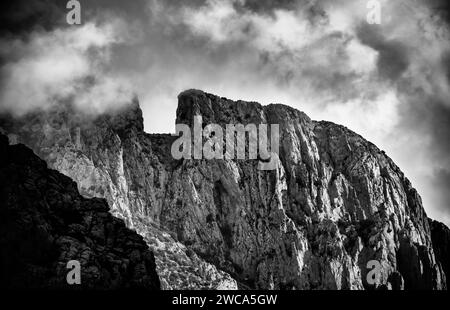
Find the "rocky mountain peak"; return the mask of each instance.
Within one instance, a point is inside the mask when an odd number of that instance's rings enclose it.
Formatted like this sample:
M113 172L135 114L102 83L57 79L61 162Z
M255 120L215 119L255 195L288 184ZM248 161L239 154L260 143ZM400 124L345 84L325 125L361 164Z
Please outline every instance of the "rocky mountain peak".
M236 101L204 92L200 90L191 89L183 92L178 96L178 102L176 124L193 125L193 117L196 115L202 116L203 121L206 125L214 123L219 125L230 124L246 124L250 123L257 124L275 122L282 124L288 119L298 120L301 119L309 123L311 122L308 116L302 112L288 106L281 104L273 104L266 106L259 104L261 103L244 101L240 100Z
M291 289L444 289L447 282L442 260L447 256L434 242L446 232L435 225L430 226L419 195L393 161L382 151L359 135L342 126L327 122L315 122L302 112L281 104L262 105L254 102L234 101L197 90L188 90L179 95L176 122L191 125L195 115L201 115L203 124L280 124L279 166L273 171L259 171L257 160L174 160L170 154L170 146L175 138L168 135L150 135L142 133L142 113L135 103L120 113L104 115L78 129L66 121L64 126L56 128L43 116L32 125L14 120L15 127L0 125L7 133L28 144L53 167L75 180L81 193L88 197L106 198L111 207L111 212L139 232L155 252L158 270L164 288L210 288L237 287ZM375 261L380 267L375 282L368 280L369 267Z
M101 116L95 121L100 122L104 121L107 126L119 132L125 133L132 131L139 133L143 132L144 128L143 114L136 96L131 102L127 104L122 106L115 110Z
M244 124L253 121L256 123L265 123L266 119L263 110L263 106L255 102L233 101L223 97L219 97L199 90L189 90L181 93L178 97L178 103L176 123L181 123L190 125L193 124L193 117L196 115L201 115L205 124L209 124L213 123L222 125L223 124L229 124L240 123Z

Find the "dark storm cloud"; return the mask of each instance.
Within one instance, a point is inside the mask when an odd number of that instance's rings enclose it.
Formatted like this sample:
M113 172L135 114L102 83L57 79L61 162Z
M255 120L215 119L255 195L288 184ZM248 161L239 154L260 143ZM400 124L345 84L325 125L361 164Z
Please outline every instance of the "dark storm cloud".
M386 78L395 82L408 67L409 63L407 47L400 41L386 39L382 33L380 28L372 26L365 22L364 22L359 25L357 32L358 37L362 43L376 50L379 54L377 62L377 67L381 78Z
M447 83L450 84L450 52L448 53L446 53L442 58L442 63L444 67L447 71L446 75L447 79Z
M446 212L450 207L450 193L449 189L450 185L450 170L444 169L437 169L434 174L433 185L435 192L438 197L438 204L435 206Z
M426 1L426 5L431 9L434 14L438 14L440 16L441 20L445 22L450 23L450 2L446 0L430 0Z
M443 160L449 160L450 148L450 107L447 106L441 103L433 103L430 99L430 107L429 111L430 117L430 124L432 124L431 133L435 142L435 151L440 152L436 155L440 156L436 159Z
M274 10L279 9L284 9L291 10L295 8L299 1L293 0L250 0L241 4L237 3L234 4L237 9L245 8L257 13L262 13L271 14Z
M0 2L0 35L24 35L36 28L41 28L46 30L50 30L56 27L61 27L66 25L64 11L67 1L63 0L5 0Z
M450 109L449 102L444 102L437 98L426 94L421 90L414 90L410 89L409 80L405 80L399 83L399 87L403 94L403 103L400 108L400 112L403 117L400 125L406 130L416 133L417 137L427 136L431 144L427 146L431 159L435 163L439 163L446 168L450 168Z
M265 14L273 16L274 12L278 10L295 11L300 9L304 11L311 22L312 22L317 18L326 18L326 11L322 7L320 3L316 1L300 0L245 0L247 1L238 2L234 3L234 7L238 10L248 10L255 13L260 14Z
M0 112L9 112L15 115L21 115L37 108L44 109L61 101L71 100L79 108L94 113L110 109L115 105L130 101L131 93L126 82L109 70L108 61L112 46L123 42L130 35L124 31L124 22L113 15L102 19L90 14L101 8L90 2L81 1L82 25L69 25L66 21L68 9L66 9L67 0L21 0L13 2L2 2L2 26L0 40Z

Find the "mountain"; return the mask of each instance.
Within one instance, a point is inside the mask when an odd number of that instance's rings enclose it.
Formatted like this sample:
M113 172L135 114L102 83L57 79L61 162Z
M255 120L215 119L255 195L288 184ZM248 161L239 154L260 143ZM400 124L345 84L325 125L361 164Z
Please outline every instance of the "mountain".
M78 193L77 186L71 179L56 171L48 169L46 163L35 155L30 149L21 144L10 146L5 135L0 135L0 232L0 246L2 250L0 254L1 286L7 288L96 289L160 289L160 284L156 269L154 257L142 237L127 228L122 220L113 217L109 212L109 207L103 199L86 199ZM81 285L69 285L66 278L73 266L67 264L73 260L79 261Z
M328 122L316 122L300 111L280 104L264 106L254 102L233 101L196 90L188 90L179 95L176 123L193 126L195 116L202 115L203 126L214 123L225 128L226 124L279 124L280 140L279 156L274 157L276 170L258 170L260 160L241 160L173 159L170 148L177 137L163 134L148 134L143 131L142 113L136 100L124 108L96 117L90 117L66 104L15 119L5 116L0 123L0 127L13 141L27 144L53 168L72 178L83 196L105 198L111 207L112 214L125 220L128 226L141 234L155 253L157 268L163 288L207 288L314 289L446 289L447 246L434 244L447 236L444 228L430 224L418 194L406 177L385 153L347 128ZM378 264L373 282L374 261Z
M450 229L442 223L429 219L429 221L431 232L431 236L434 250L437 260L441 263L442 267L447 279L447 284L450 277Z
M170 159L170 144L173 139L170 135L149 135L144 133L142 113L136 99L125 108L97 117L86 115L67 104L55 106L50 110L31 113L20 119L5 115L0 121L0 126L13 143L21 142L29 146L54 169L73 179L77 183L80 193L86 198L106 198L114 216L123 219L129 227L141 234L154 253L162 288L167 289L237 289L237 283L232 277L202 259L193 251L178 241L176 233L164 228L164 222L159 221L165 193L170 181L172 165L177 164Z

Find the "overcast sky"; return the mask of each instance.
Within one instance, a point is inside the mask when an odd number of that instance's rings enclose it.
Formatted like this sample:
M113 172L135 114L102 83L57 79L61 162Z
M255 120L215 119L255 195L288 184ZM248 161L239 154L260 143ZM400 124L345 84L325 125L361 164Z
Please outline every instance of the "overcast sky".
M17 114L48 106L66 98L72 98L80 108L91 113L98 113L130 101L132 95L137 93L144 113L146 132L173 132L178 93L188 88L196 88L232 99L257 101L263 104L284 103L307 113L312 119L332 121L347 126L384 150L397 163L421 194L427 214L450 225L450 142L450 52L449 9L445 1L417 1L411 0L381 1L381 25L369 25L366 18L369 11L366 0L297 0L221 0L134 0L81 0L82 23L79 27L66 24L66 0L56 1L17 0L10 3L3 1L0 8L0 108Z

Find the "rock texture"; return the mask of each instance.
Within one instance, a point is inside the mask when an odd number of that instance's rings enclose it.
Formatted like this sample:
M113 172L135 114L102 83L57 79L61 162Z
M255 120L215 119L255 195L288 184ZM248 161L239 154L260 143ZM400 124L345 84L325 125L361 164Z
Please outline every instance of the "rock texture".
M113 215L124 220L128 226L144 236L147 243L155 253L158 273L161 279L161 288L166 289L237 289L237 282L227 274L199 257L194 252L178 241L176 233L164 228L165 223L159 220L165 200L166 192L170 186L173 168L178 164L172 161L170 155L171 142L175 139L169 135L149 135L143 132L143 117L136 99L127 107L108 114L93 118L73 109L70 105L57 106L45 112L32 113L20 119L4 116L0 121L0 126L13 143L21 142L29 146L54 169L73 179L78 185L78 189L83 196L90 198L105 198L110 206Z
M437 259L441 262L443 270L446 275L447 279L447 284L450 277L450 229L442 223L430 219L429 221L430 223L431 235L433 246Z
M32 151L23 145L8 146L7 138L0 134L0 246L2 250L0 254L1 286L8 288L36 288L81 289L122 289L126 288L159 289L160 284L156 269L154 257L141 237L127 228L122 220L113 217L109 212L109 207L103 199L86 199L78 193L77 186L72 180L56 171L48 169L46 163L35 155ZM65 279L68 272L67 263L72 260L79 260L81 269L81 284L70 286Z
M21 120L3 119L0 126L14 140L29 145L54 168L74 179L84 196L106 198L112 207L113 214L124 219L143 236L155 252L158 266L164 288L234 288L238 285L244 288L293 289L446 289L446 279L443 258L433 242L429 222L422 205L420 197L400 170L385 153L347 128L327 122L315 122L303 113L287 106L276 104L265 106L253 102L233 101L195 90L180 93L176 122L192 125L194 115L202 115L204 125L212 123L224 124L280 124L280 148L276 171L258 171L258 160L174 160L170 154L170 147L175 138L169 135L150 135L143 132L142 114L136 101L123 110L90 119L67 106L31 115ZM382 265L376 284L367 283L368 264L373 259Z

